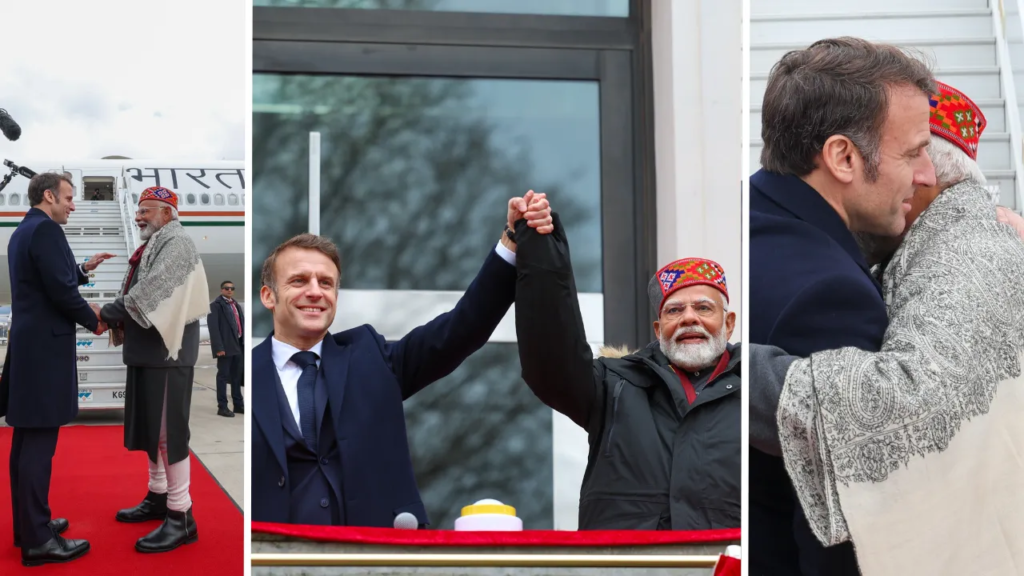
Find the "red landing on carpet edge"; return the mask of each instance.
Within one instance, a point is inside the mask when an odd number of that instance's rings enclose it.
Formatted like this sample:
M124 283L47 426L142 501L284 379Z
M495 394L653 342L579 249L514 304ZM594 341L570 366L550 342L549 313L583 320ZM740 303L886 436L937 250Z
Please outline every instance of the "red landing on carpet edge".
M402 530L386 528L332 527L252 522L252 532L303 538L316 541L409 546L455 546L460 547L483 546L523 546L574 547L663 545L680 544L723 543L740 540L741 529L686 531L580 531L526 530L520 532L459 532L452 530Z
M200 574L211 569L219 575L242 575L244 570L244 538L243 515L195 456L191 455L191 496L199 537L198 541L167 553L142 555L134 550L135 541L160 526L158 521L135 524L119 523L114 518L118 509L136 506L147 493L147 455L142 452L129 452L123 446L123 426L69 426L61 429L55 456L50 491L50 506L54 516L68 518L71 527L62 535L67 538L90 540L91 550L83 557L68 563L29 568L22 566L19 549L14 548L8 465L13 429L6 427L0 428L0 543L0 574L7 576L26 574L63 575Z

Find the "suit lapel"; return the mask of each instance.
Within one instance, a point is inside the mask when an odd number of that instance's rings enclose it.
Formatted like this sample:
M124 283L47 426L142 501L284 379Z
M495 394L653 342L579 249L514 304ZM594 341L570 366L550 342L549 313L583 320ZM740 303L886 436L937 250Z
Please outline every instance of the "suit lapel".
M322 372L326 384L327 396L331 409L331 414L337 435L340 431L342 423L341 411L347 380L351 350L348 346L343 347L338 345L331 334L327 334L323 342L322 351Z
M271 335L253 350L252 362L253 370L253 417L256 424L261 428L268 439L271 449L281 468L287 474L287 467L284 450L284 433L279 410L280 406L277 391L276 367L273 362L272 355Z

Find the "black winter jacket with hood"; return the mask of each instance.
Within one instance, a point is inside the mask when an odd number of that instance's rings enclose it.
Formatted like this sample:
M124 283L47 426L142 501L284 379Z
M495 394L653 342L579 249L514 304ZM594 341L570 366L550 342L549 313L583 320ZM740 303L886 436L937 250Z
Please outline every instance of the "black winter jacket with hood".
M579 529L656 529L689 530L738 528L740 524L741 478L741 403L740 346L728 345L730 359L724 370L707 383L690 406L679 379L656 341L636 353L594 359L584 332L564 229L554 214L554 233L541 235L521 221L516 224L517 261L516 324L524 380L542 402L569 417L588 432L590 449L580 497Z

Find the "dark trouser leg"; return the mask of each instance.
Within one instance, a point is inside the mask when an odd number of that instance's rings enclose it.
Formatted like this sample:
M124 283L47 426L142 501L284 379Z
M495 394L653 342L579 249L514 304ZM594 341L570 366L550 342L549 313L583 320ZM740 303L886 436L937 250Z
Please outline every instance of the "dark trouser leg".
M231 379L231 371L232 357L226 356L221 356L217 358L217 371L216 382L218 409L228 409L227 388L227 384Z
M21 428L14 428L9 463L9 468L10 480L14 538L15 542L20 542L21 516L21 510L20 501L18 497L18 480L21 449L23 436Z
M240 354L230 357L231 361L230 377L231 387L231 391L233 406L235 410L244 409L244 400L241 389L243 374L243 362L244 356Z
M58 440L59 427L49 428L15 428L15 434L21 434L21 443L18 460L17 487L17 502L15 514L20 523L20 537L23 550L41 546L54 537L48 525L51 519L51 513L48 503L49 489L52 470L52 460Z

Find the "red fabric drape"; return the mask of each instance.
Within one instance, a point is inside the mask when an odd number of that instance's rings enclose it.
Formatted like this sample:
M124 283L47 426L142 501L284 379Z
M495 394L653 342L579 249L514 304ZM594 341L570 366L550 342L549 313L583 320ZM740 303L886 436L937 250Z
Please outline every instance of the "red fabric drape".
M325 542L396 545L403 546L453 546L457 547L520 546L579 547L691 544L739 541L741 533L740 529L689 531L579 531L527 530L520 532L459 532L452 530L403 530L388 528L316 526L252 522L252 532L296 537Z
M720 558L714 572L713 576L741 576L741 564L740 559L722 555Z

